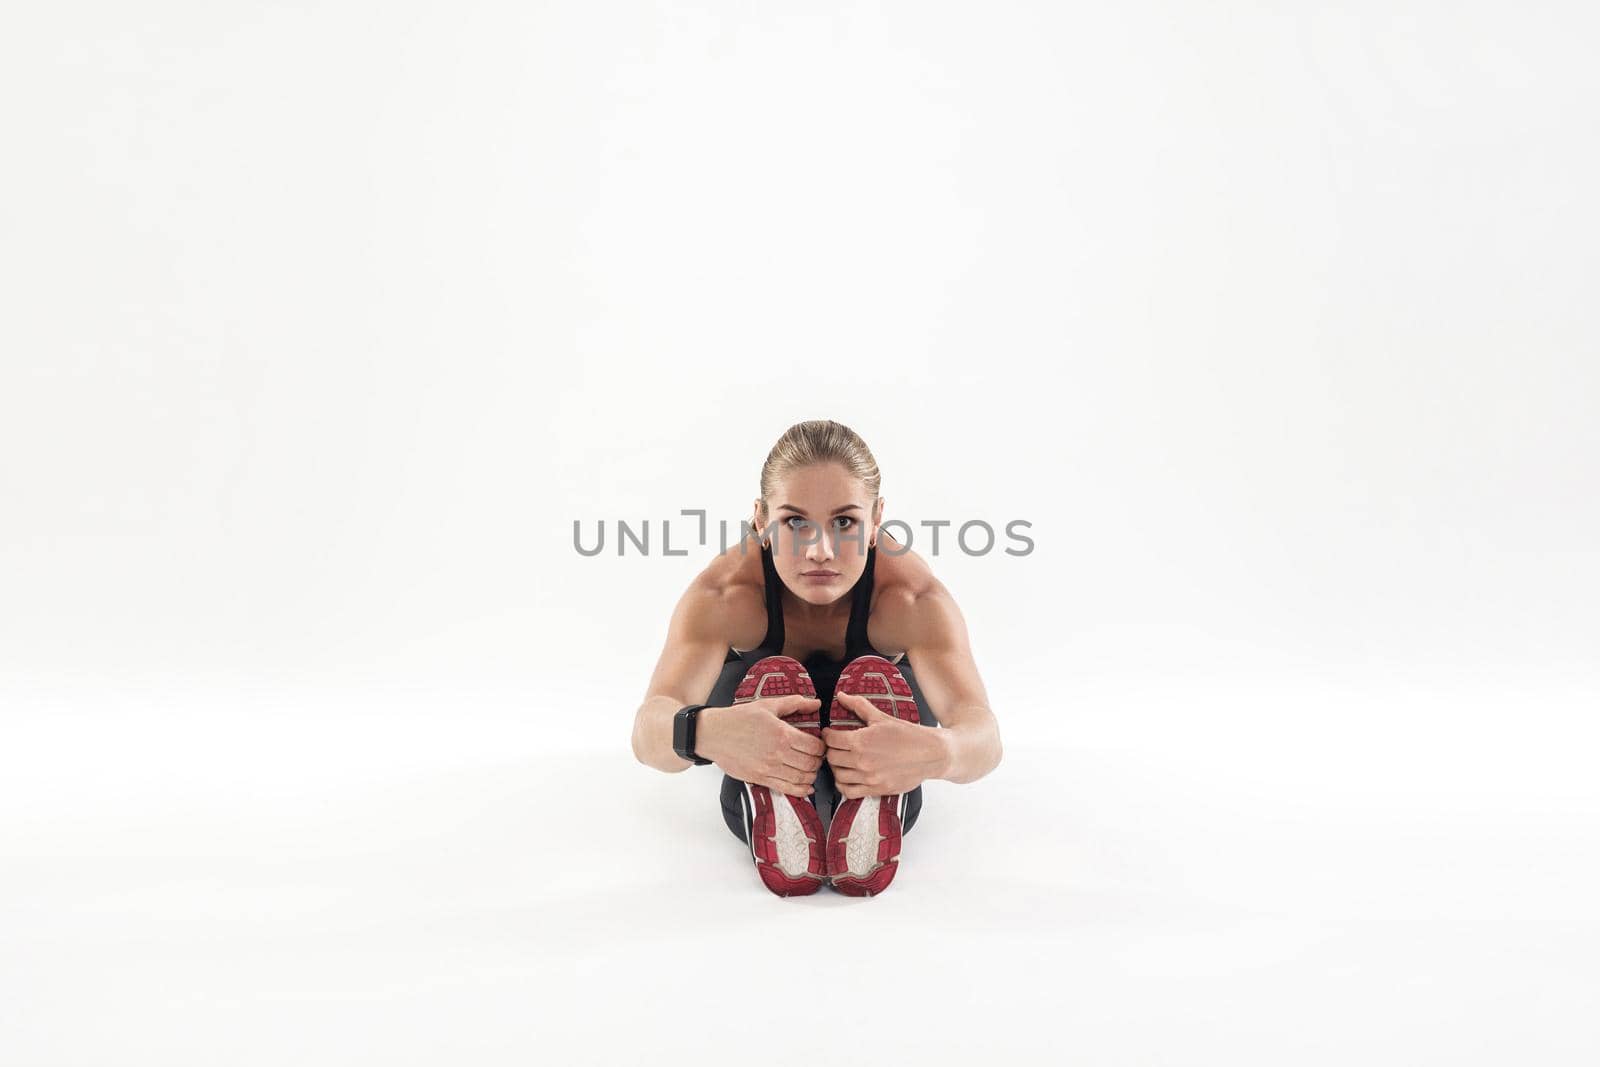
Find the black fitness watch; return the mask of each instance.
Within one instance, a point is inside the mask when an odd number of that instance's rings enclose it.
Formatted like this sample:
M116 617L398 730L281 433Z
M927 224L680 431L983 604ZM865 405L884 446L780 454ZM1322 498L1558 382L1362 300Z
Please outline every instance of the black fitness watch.
M703 704L692 704L681 709L675 714L673 734L673 748L677 755L697 765L706 765L714 762L697 755L695 751L696 733L699 712L707 706Z

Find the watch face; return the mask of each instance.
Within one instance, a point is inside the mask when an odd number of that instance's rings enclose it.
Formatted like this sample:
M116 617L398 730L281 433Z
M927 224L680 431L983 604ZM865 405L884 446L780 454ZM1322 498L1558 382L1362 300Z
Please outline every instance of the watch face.
M684 711L680 711L675 715L673 737L673 746L676 753L686 759L690 758L689 753L689 715Z

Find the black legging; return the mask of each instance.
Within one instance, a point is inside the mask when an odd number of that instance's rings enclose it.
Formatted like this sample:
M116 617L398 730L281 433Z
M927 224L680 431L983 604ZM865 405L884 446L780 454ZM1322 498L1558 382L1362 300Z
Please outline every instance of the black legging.
M773 654L770 650L756 649L726 661L719 678L705 702L710 708L731 706L735 691L749 669L759 660ZM748 846L745 830L744 791L747 783L724 773L720 793L720 804L724 821L735 837ZM845 664L817 653L807 660L805 666L815 685L821 702L823 726L828 725L828 713L837 679ZM841 798L830 764L824 759L815 778L813 801L825 825L829 821ZM911 688L923 726L936 727L938 723L924 699L909 662L903 657L896 666ZM910 831L922 809L922 788L919 784L903 798L902 834Z

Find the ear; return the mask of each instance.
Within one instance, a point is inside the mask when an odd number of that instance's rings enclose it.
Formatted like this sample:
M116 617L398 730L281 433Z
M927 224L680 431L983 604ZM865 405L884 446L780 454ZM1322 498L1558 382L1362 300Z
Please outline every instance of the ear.
M762 512L763 508L763 502L760 498L756 498L753 503L752 510L751 526L758 536L765 525Z
M874 513L872 523L872 535L870 539L870 544L875 546L878 538L881 526L884 509L884 498L879 495L874 508Z

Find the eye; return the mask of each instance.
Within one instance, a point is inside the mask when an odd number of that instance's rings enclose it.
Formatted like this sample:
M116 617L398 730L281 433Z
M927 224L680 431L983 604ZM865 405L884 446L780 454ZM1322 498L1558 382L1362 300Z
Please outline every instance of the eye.
M856 521L853 517L845 516L838 516L835 521L838 529L849 529Z
M790 529L797 530L803 529L809 520L802 517L796 516L791 516L785 520L785 523Z

